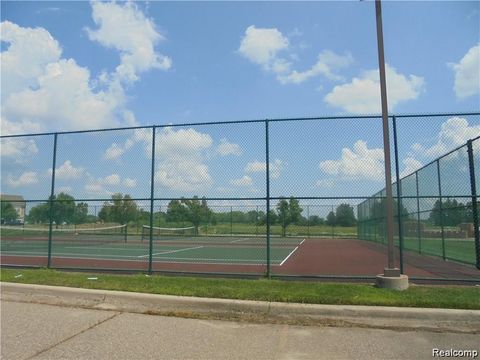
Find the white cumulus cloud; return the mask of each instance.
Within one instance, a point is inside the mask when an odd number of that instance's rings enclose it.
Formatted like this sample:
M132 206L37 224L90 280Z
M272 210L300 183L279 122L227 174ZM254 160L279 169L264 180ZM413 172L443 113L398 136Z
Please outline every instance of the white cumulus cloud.
M84 191L89 194L96 195L107 195L109 196L118 191L111 191L112 187L116 190L121 186L122 182L120 175L115 173L102 177L96 178L90 177L88 182L84 185ZM130 186L134 180L126 178L123 182L124 187L133 187L135 186Z
M277 57L279 52L288 48L289 46L289 41L277 28L256 28L253 24L246 29L245 34L238 49L239 53L252 62L261 66L266 70L273 71L277 73L288 71L289 67L289 64L285 59Z
M400 178L402 178L408 175L413 173L417 170L421 168L423 165L420 161L412 157L408 157L403 160L404 167L404 171L400 172Z
M20 187L29 185L33 185L39 182L38 175L36 172L25 172L17 178L12 177L14 176L9 176L7 181L10 186L15 187Z
M3 134L34 132L54 130L73 130L136 124L132 114L125 109L125 97L123 87L117 82L111 82L97 89L88 69L77 64L74 59L63 59L61 47L48 31L42 28L24 28L10 22L6 21L1 23L2 41L8 44L1 54L2 82L1 113ZM9 36L3 37L4 32Z
M347 148L343 148L342 151L341 158L337 160L328 160L320 162L320 169L326 174L338 176L341 180L375 180L379 181L383 179L384 173L384 156L383 149L377 148L369 149L366 142L362 140L358 140L353 146L353 149Z
M299 61L299 56L294 52L289 40L281 31L276 28L258 28L253 25L246 29L244 37L242 38L238 52L251 62L260 66L266 71L274 73L280 83L285 84L292 83L299 84L313 77L322 76L330 80L335 81L343 80L343 77L336 72L340 69L349 66L353 61L353 57L349 54L343 55L339 55L330 50L324 50L319 53L316 63L309 69L304 71L292 70L292 62L288 61L287 58L295 61ZM290 36L302 36L297 28ZM282 52L286 55L281 56Z
M116 144L118 143L113 143L105 152L103 155L103 159L106 160L111 160L119 158L119 157L125 153L126 149L120 145Z
M233 155L239 156L242 154L242 150L240 146L240 145L234 143L230 143L227 139L223 138L220 140L220 144L217 147L217 151L220 155L224 156Z
M27 161L34 155L38 153L38 148L34 140L30 139L16 138L2 138L0 144L0 153L2 157L14 159L18 163L22 163Z
M231 180L230 182L232 185L241 187L242 186L252 186L253 184L252 178L247 175L244 175L242 178L236 179Z
M468 50L468 51L460 61L459 63L453 64L449 64L453 70L455 74L454 90L457 97L459 98L463 98L475 95L480 92L480 44L477 44Z
M335 71L348 66L353 62L353 58L350 54L344 55L339 55L329 50L323 50L318 56L317 62L308 70L301 72L295 70L288 74L278 76L278 80L282 83L293 83L298 84L317 76L322 75L330 80L337 81L343 80L342 76L336 74Z
M247 163L244 170L248 173L252 173L261 172L265 173L266 171L266 162L262 162L255 160L255 161ZM272 163L271 161L269 168L270 172L270 178L275 179L279 178L283 169L283 161L279 159L275 159Z
M95 23L98 27L97 29L87 29L88 36L92 40L97 41L105 47L112 48L119 50L121 54L121 63L116 69L116 74L122 81L133 82L138 80L138 74L153 68L166 70L171 67L172 61L170 58L155 51L155 45L160 41L166 38L157 30L153 21L145 16L143 12L139 10L136 4L132 2L120 3L92 2L92 16Z
M105 185L119 185L121 181L120 180L120 176L117 174L112 174L107 176L103 179L102 180Z
M466 143L470 139L480 136L480 125L474 125L470 126L467 119L460 117L452 117L441 125L441 129L437 137L437 142L433 145L427 148L418 143L412 144L412 150L425 157L434 158L441 156L451 150Z
M213 183L206 161L206 156L205 151L212 147L213 141L210 135L199 132L192 128L175 130L172 128L163 128L156 136L156 157L157 161L155 175L155 182L172 190L183 191L196 191L209 188Z
M136 179L126 178L123 181L123 185L128 188L135 188L137 185L137 181Z
M88 175L88 174L84 168L78 167L74 167L71 162L70 160L66 160L61 166L55 169L55 178L59 180L65 180L78 179ZM52 171L51 167L48 171L49 175L53 174L52 173Z
M1 83L2 97L7 97L11 94L22 90L31 86L37 85L35 80L43 74L45 66L50 63L55 62L59 59L62 51L60 45L51 35L48 31L42 28L23 28L9 21L5 21L0 24L1 41L9 44L8 50L2 52L1 57L2 74Z
M380 87L379 74L378 70L370 70L365 72L359 77L354 77L350 83L335 86L331 92L325 96L324 101L328 104L335 107L339 107L348 112L357 114L366 113L381 113ZM417 99L424 89L424 78L414 75L405 75L401 74L394 68L386 64L386 75L388 104L389 110L393 111L399 103L406 101Z

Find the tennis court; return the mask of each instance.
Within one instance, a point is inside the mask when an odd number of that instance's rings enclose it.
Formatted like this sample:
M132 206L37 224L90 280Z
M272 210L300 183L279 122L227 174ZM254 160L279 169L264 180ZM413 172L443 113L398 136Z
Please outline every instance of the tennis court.
M150 228L145 225L140 233L128 233L126 226L113 226L93 229L52 229L50 265L57 268L149 271L151 265L152 271L239 274L261 275L266 273L268 259L273 274L284 275L317 276L374 276L381 270L385 259L385 246L381 244L349 238L287 237L271 236L269 252L266 237L262 235L215 235L195 234L193 228L152 228L151 264L150 260ZM1 259L3 265L17 265L48 266L49 251L48 246L49 232L47 227L41 229L0 227L1 241ZM478 273L474 268L451 262L447 262L435 257L405 252L405 270L410 276L454 278L478 278Z
M190 227L169 235L164 234L159 235L157 227L157 232L153 234L152 251L152 260L156 262L252 265L264 265L267 258L267 241L265 236L192 236ZM146 235L127 235L127 230L125 226L118 226L94 229L56 229L52 230L52 245L51 249L52 257L69 259L116 260L136 262L148 262L150 257L150 241ZM2 255L20 257L43 257L48 255L48 230L26 228L22 229L1 227L1 243ZM302 244L305 240L301 238L277 238L272 238L270 252L271 265L283 265L288 259Z

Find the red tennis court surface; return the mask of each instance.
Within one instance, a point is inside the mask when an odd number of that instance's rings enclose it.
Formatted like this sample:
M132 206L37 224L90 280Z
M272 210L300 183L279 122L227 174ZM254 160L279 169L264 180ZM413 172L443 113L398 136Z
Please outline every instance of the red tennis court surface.
M350 239L306 239L282 263L271 266L271 274L276 275L319 276L335 276L370 277L383 272L386 261L386 247L380 244ZM412 277L447 279L457 279L480 280L480 271L473 267L443 260L437 257L432 257L404 251L404 273ZM265 274L267 270L266 263L244 264L213 263L170 261L154 261L152 265L152 271L235 274L244 275ZM81 258L62 257L53 255L51 261L51 267L57 268L141 271L148 271L148 258L133 260ZM31 266L47 266L47 256L30 256L1 254L1 261L3 265ZM398 264L398 253L396 263Z

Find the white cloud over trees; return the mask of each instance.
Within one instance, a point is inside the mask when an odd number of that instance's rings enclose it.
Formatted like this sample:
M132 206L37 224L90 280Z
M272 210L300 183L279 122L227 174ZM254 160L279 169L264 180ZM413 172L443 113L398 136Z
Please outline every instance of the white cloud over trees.
M381 113L380 84L378 69L363 72L359 77L354 77L351 82L335 86L331 92L325 96L324 101L328 104L334 107L338 107L349 113L358 114L376 114ZM425 82L424 78L414 75L404 75L400 73L394 68L386 64L386 73L388 106L390 111L393 111L399 103L417 99L425 89Z

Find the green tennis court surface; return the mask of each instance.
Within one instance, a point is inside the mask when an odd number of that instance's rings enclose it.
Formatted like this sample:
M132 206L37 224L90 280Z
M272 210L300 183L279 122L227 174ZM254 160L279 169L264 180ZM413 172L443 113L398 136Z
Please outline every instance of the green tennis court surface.
M152 260L158 262L169 262L190 263L259 265L265 263L267 258L266 240L262 238L227 238L223 237L203 238L196 237L194 238L179 238L161 241L155 241L153 245ZM77 240L70 243L66 240L58 241L52 240L52 257L83 259L101 259L131 261L149 261L149 242L136 240L130 243L121 241L101 244L83 243ZM3 255L30 257L47 256L48 248L48 241L14 240L2 239L1 250ZM270 255L272 265L281 265L294 253L301 244L304 239L289 239L283 242L278 237L272 244Z

